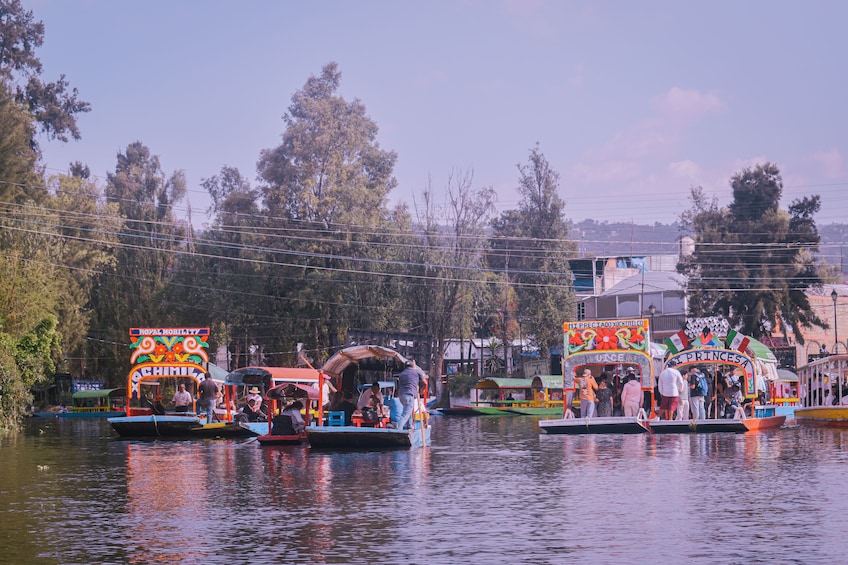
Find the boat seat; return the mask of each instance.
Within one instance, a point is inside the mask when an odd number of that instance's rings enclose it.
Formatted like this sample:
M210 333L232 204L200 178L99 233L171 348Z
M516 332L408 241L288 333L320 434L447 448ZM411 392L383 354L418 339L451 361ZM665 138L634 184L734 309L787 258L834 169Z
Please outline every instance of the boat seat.
M328 413L328 426L345 426L345 411L332 411Z

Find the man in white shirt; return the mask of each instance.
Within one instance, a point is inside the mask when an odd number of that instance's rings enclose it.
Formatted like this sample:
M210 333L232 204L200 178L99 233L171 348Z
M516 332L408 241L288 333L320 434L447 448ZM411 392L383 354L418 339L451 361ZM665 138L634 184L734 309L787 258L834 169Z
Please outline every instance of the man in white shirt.
M658 381L658 385L659 391L662 397L660 409L660 417L666 420L673 420L677 409L679 393L679 387L682 380L682 376L676 368L676 362L672 360L668 364L666 368L660 375Z
M191 404L193 399L191 394L186 389L185 384L180 384L178 389L173 396L172 403L174 404L176 412L187 412L189 407Z
M362 392L357 403L357 409L360 410L364 407L372 407L371 401L373 397L375 400L375 407L379 412L384 400L383 394L381 392L379 382L374 382L371 387Z

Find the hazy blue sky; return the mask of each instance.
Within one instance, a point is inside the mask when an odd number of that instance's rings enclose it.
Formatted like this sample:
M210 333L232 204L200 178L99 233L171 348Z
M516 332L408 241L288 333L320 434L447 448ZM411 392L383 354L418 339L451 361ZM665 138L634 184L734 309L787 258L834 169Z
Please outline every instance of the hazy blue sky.
M818 222L845 221L848 210L848 113L846 109L848 1L491 1L210 1L22 0L46 26L45 44L39 52L47 81L63 73L93 110L79 119L83 140L66 144L44 142L46 163L52 172L65 172L70 161L81 160L102 178L115 167L116 154L138 139L159 155L164 171L185 170L195 225L209 204L198 183L230 164L255 183L258 153L279 143L292 94L331 60L342 72L341 94L348 100L359 98L380 129L380 146L399 153L395 173L399 186L390 199L409 202L429 183L442 188L452 170L473 170L476 185L496 187L502 209L516 206L517 167L536 143L561 176L560 191L569 218L649 223L673 221L688 204L688 187L699 184L726 204L731 196L728 181L733 173L758 162L775 161L785 178L784 204L801 195L820 194L824 204Z

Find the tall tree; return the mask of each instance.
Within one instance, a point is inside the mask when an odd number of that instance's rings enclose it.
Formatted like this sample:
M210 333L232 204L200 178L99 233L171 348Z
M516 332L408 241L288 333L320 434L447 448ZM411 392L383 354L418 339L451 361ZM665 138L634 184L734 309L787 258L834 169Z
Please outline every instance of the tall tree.
M483 283L484 250L486 238L485 232L494 210L495 191L490 187L474 189L472 172L451 174L446 184L443 203L430 186L424 193L422 207L416 208L419 233L414 236L417 245L411 246L408 258L410 275L414 277L414 291L410 292L407 301L413 325L433 338L435 355L431 382L441 383L438 393L440 406L450 406L447 377L441 375L445 344L461 330L464 320L472 319L473 298Z
M546 356L551 349L562 344L561 323L574 317L575 300L571 274L568 261L575 253L574 245L568 240L568 228L564 215L565 204L558 194L559 186L559 174L551 167L538 145L531 150L526 163L517 165L519 173L518 190L521 196L518 209L505 211L494 221L487 260L490 268L504 274L508 284L514 286L517 295L518 311L521 320L520 329ZM515 337L514 331L504 333L509 340ZM510 324L511 320L504 320L504 324Z
M32 11L25 10L19 0L0 0L0 78L10 94L14 94L16 102L29 112L48 138L67 142L70 136L77 140L81 137L75 115L90 111L90 104L79 99L77 89L71 87L63 74L55 82L44 82L41 77L42 65L35 51L43 45L45 28L43 22L35 20ZM35 138L30 136L31 148L38 148Z
M813 312L806 295L807 289L821 285L820 267L815 258L820 239L813 217L820 207L819 196L806 197L792 202L788 212L779 208L783 185L779 170L773 163L765 163L742 171L731 178L733 200L727 208L719 207L716 199L708 199L700 187L691 189L692 207L681 216L681 223L692 232L695 240L694 254L682 258L677 269L689 277L688 290L689 313L694 316L719 315L727 318L731 325L743 333L758 338L776 331L786 334L790 329L800 343L804 342L802 328L828 325Z
M268 217L267 228L274 234L267 239L268 258L278 266L268 271L268 294L277 298L275 314L282 320L295 319L302 333L299 337L317 349L341 345L347 330L360 313L364 300L371 306L381 303L373 299L386 282L379 269L372 269L383 252L379 245L370 245L372 234L384 227L387 217L387 194L397 185L393 175L396 153L382 150L376 140L378 129L359 100L347 101L337 94L342 76L335 63L328 63L319 77L311 76L302 89L294 94L284 120L286 127L279 147L262 151L258 165L258 173L263 182L261 189Z
M158 295L162 292L171 275L177 253L185 251L185 225L174 218L173 206L181 201L185 192L185 181L182 171L173 172L169 177L162 169L158 157L139 141L129 145L124 153L118 153L115 172L107 174L106 201L113 204L124 221L116 243L114 268L102 270L93 292L95 318L93 324L97 339L91 357L107 363L99 372L120 375L129 367L123 338L130 327L168 324L174 313L173 305L160 300Z

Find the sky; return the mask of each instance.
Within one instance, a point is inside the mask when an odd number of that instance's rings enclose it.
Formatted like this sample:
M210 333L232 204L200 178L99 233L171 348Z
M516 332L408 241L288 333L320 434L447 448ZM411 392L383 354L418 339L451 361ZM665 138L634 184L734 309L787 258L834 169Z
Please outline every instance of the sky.
M473 173L474 186L496 188L499 211L518 207L518 170L536 144L558 175L567 219L649 224L674 222L689 205L689 187L698 186L724 204L731 202L730 177L758 163L776 162L784 181L784 207L797 198L818 194L823 201L818 223L844 222L848 211L848 107L845 103L848 1L725 0L693 1L436 0L430 1L147 0L140 2L105 0L21 0L45 26L45 42L38 52L48 82L63 74L93 110L79 117L81 141L42 143L48 173L65 173L73 160L88 164L93 175L104 180L115 168L117 154L139 140L158 156L164 172L185 171L193 224L203 225L210 202L199 182L232 165L256 186L256 162L261 151L279 145L291 96L330 62L336 62L342 74L339 94L349 101L359 99L379 128L378 141L382 149L395 151L397 188L390 194L390 204L419 202L428 185L440 194L452 173Z

